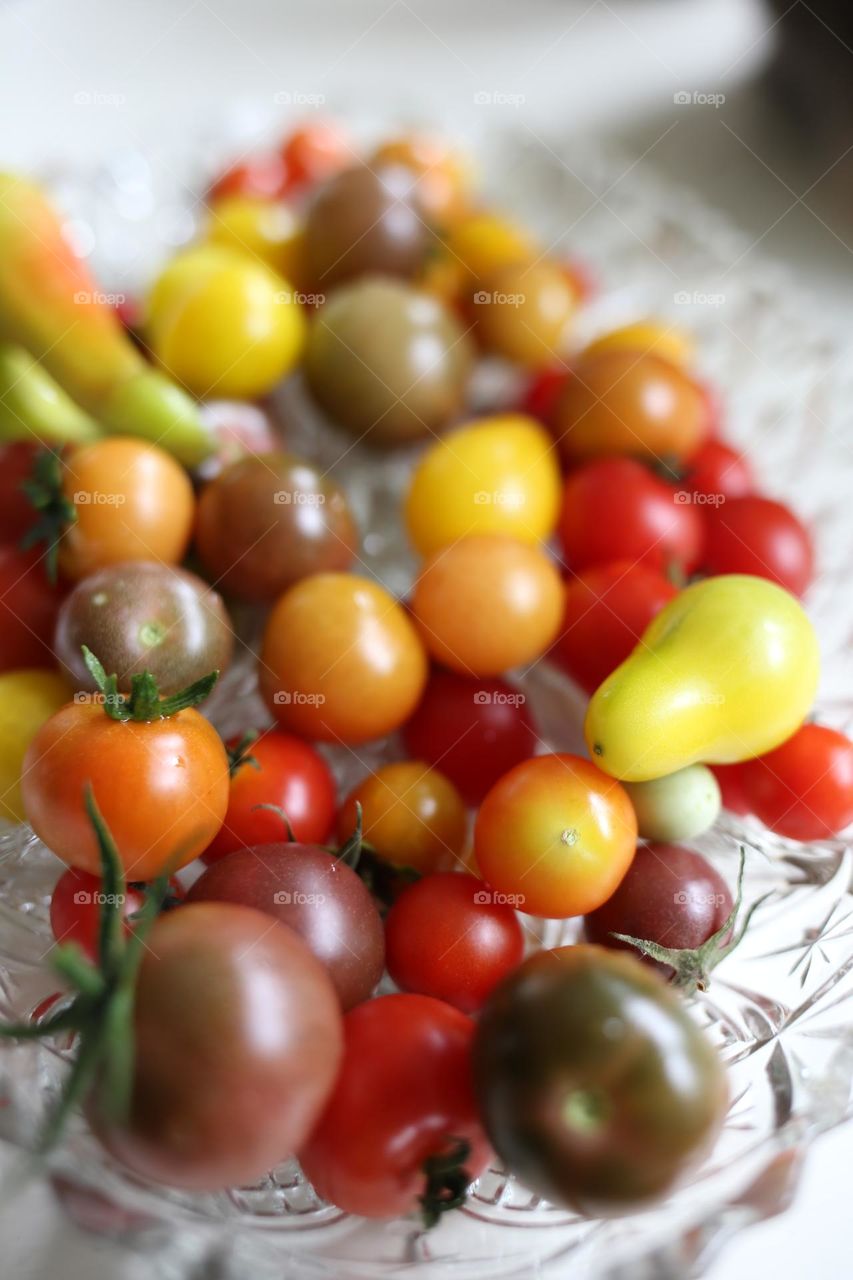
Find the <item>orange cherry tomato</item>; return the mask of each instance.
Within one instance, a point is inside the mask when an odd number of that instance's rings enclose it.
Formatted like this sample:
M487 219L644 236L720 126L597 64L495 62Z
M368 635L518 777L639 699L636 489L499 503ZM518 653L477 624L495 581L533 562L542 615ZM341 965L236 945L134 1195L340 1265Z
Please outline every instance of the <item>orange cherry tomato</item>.
M633 860L637 839L637 820L625 788L584 759L567 753L535 757L514 767L488 792L478 813L475 829L475 853L482 877L522 912L549 918L561 918L585 914L603 904L616 889Z
M286 139L282 147L282 159L287 172L287 189L291 190L297 186L319 182L348 167L358 160L353 147L340 126L332 122L319 122L298 127Z
M286 728L310 738L356 744L388 734L406 722L421 696L427 677L427 660L422 642L403 608L383 588L363 577L339 573L321 573L301 580L281 596L268 618L260 656L260 689L273 715Z
M227 197L240 196L270 200L278 199L283 195L287 186L288 172L282 157L274 153L249 158L237 163L220 175L212 185L208 193L208 199L212 201Z
M182 466L161 448L132 438L114 437L76 448L64 459L62 491L75 510L76 520L66 528L59 544L59 566L64 576L76 581L105 566L137 559L176 565L184 556L190 537L195 503L190 481Z
M570 462L606 455L623 454L683 460L694 454L707 436L710 424L707 398L698 384L676 365L656 355L618 348L579 357L558 403L555 416L556 430L565 459Z
M86 785L91 782L95 800L115 840L128 880L145 881L184 866L202 852L217 834L225 817L229 792L228 761L223 744L212 725L193 708L150 721L111 719L96 695L78 695L42 726L29 746L23 763L22 794L27 819L43 842L68 865L99 875L101 867L97 842L83 802Z
M465 852L467 820L465 804L456 788L442 773L421 762L407 761L385 765L362 781L349 795L341 809L338 821L338 838L343 841L351 835L356 822L356 804L361 803L364 837L384 860L394 865L428 873L442 867L454 869L460 868Z
M419 132L387 140L378 147L372 156L371 163L374 167L390 164L399 164L411 170L417 177L415 189L419 204L427 218L437 226L446 226L468 208L471 191L471 175L469 161L442 139Z
M491 676L536 660L549 646L559 630L563 606L563 589L557 569L547 555L537 547L503 535L487 534L466 537L436 553L426 564L414 588L412 609L427 648L435 660L464 675Z

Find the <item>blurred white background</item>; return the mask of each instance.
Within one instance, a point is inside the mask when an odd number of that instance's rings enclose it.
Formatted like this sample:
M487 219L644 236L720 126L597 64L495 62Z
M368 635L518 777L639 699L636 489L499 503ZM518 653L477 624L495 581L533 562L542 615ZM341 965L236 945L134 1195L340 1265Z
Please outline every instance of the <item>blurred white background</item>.
M853 231L845 160L853 142L841 129L826 153L798 151L766 97L762 78L780 29L760 0L338 0L0 0L0 110L3 122L3 166L38 171L60 162L89 167L123 147L137 147L155 157L214 129L227 110L237 111L247 145L268 118L345 101L368 113L387 112L403 123L437 123L463 136L506 127L527 129L540 138L574 133L618 138L629 158L693 186L750 234L754 252L785 259L795 284L846 334L853 316ZM778 1280L849 1276L852 1238L847 1188L853 1141L849 1129L826 1137L808 1160L797 1205L787 1214L737 1237L708 1272L710 1280L743 1280L768 1270ZM64 1224L45 1189L35 1186L0 1209L2 1274L19 1280L45 1280L61 1274L73 1280L133 1280L148 1274L145 1264L126 1260L111 1246L86 1240ZM837 50L849 83L853 50Z

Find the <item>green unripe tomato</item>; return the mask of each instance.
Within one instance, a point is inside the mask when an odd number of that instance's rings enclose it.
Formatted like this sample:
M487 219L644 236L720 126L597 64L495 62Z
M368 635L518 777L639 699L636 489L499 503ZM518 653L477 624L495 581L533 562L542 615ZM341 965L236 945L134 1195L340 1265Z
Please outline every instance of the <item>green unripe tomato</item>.
M636 813L639 836L655 841L676 842L693 838L708 830L717 818L721 807L721 793L715 776L705 764L693 764L668 775L645 782L623 783Z

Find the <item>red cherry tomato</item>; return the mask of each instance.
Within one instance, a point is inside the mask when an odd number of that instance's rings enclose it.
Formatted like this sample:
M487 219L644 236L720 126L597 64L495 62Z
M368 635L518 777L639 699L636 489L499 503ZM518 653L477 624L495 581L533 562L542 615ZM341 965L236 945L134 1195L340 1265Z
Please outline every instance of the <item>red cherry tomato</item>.
M674 565L687 574L698 565L701 556L703 525L698 509L689 501L690 494L677 492L640 463L630 458L615 457L597 459L580 467L568 477L558 529L566 562L575 573L592 565L616 560L645 561L651 566L666 569Z
M727 501L707 511L703 566L709 574L748 574L770 579L799 597L803 594L813 578L814 554L809 533L795 515L783 504L757 495L749 495Z
M789 838L802 841L819 840L833 837L853 822L853 743L841 733L825 726L805 724L786 742L768 754L742 763L739 767L739 778L752 812L773 831Z
M471 1048L475 1025L469 1017L439 1000L416 994L392 994L373 999L349 1011L344 1018L345 1047L343 1063L326 1109L299 1157L303 1171L320 1196L346 1211L370 1218L391 1217L415 1211L426 1184L424 1165L430 1157L449 1151L457 1139L469 1142L471 1150L464 1167L472 1180L485 1169L490 1151L479 1120L471 1075Z
M243 196L274 200L284 195L288 185L288 169L282 157L274 152L249 158L236 164L224 172L212 185L208 193L208 200L213 201L232 196Z
M466 1013L477 1013L496 984L522 961L525 939L514 910L476 876L448 872L428 875L408 887L395 902L386 920L386 962L390 976L402 989L440 998Z
M315 124L304 125L294 130L284 142L281 154L288 176L288 188L319 182L356 163L357 158L342 129L332 122L322 122Z
M548 426L552 426L557 402L569 376L568 370L562 366L554 366L534 373L519 404L519 410Z
M568 582L562 633L550 655L586 692L592 693L605 678L628 657L652 619L677 593L675 586L659 572L643 564L633 564L627 560L588 569Z
M57 882L50 902L50 924L56 942L61 944L75 942L91 960L97 961L101 909L104 901L102 881L97 877L76 868L68 868ZM144 891L129 884L120 908L128 931L127 917L139 911L145 903Z
M744 792L741 776L741 763L730 765L715 765L709 766L717 779L720 789L723 807L731 813L743 816L751 814L751 807Z
M23 485L31 475L36 457L42 446L35 442L25 441L14 441L0 446L0 546L10 545L17 546L36 521L36 512L29 497L24 492Z
M525 696L501 679L472 679L436 669L430 676L423 698L402 732L407 752L411 757L435 766L455 785L468 805L477 805L491 787L506 771L535 752L537 739L536 730L525 704Z
M272 804L285 812L296 840L305 843L322 843L329 834L335 814L336 792L334 779L323 757L309 744L297 737L273 728L245 747L251 759L239 765L231 778L228 806L222 829L204 853L204 862L212 863L240 848L279 842L284 838L282 818L270 809L258 809L257 805ZM232 751L238 744L236 739L227 744Z
M65 593L65 587L49 583L43 552L37 548L26 551L0 546L0 672L18 668L51 667L57 665L53 650L53 641L57 615Z
M729 499L741 497L751 493L754 487L751 469L746 458L719 440L709 438L687 462L683 479L684 488L695 495Z

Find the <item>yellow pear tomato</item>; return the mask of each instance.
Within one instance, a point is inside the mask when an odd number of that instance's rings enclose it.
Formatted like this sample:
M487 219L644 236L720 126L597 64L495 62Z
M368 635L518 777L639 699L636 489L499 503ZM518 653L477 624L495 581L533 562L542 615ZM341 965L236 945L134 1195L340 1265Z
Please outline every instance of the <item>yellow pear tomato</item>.
M71 694L68 684L58 673L39 669L21 669L0 674L0 818L15 823L23 822L25 818L21 794L21 770L27 748L41 726L70 699Z

